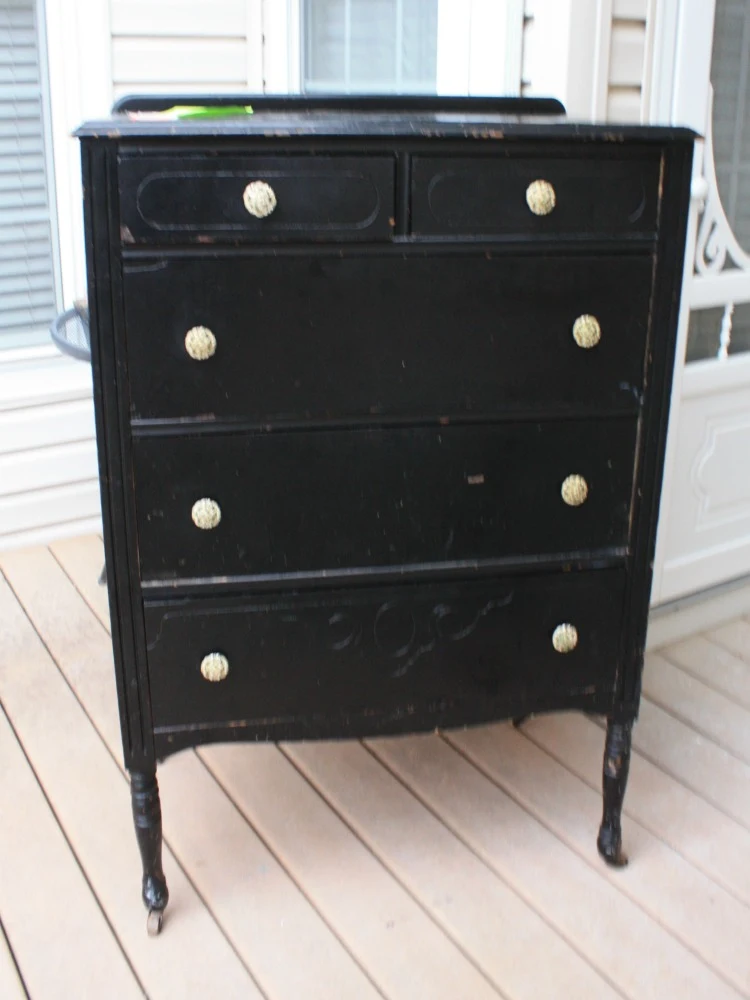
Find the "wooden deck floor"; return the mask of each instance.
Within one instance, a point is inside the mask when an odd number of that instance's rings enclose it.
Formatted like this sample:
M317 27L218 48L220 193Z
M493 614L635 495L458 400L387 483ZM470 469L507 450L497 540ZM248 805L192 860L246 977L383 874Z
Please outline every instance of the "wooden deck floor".
M603 732L593 721L572 714L533 719L519 732L504 724L464 732L358 743L218 747L176 755L160 768L170 903L161 937L148 939L139 891L139 864L121 758L105 594L96 582L102 560L101 541L93 536L0 556L0 817L0 998L270 998L337 1000L349 998L567 1000L724 998L750 995L750 620L740 620L649 656L623 830L631 865L615 873L600 863L595 851Z

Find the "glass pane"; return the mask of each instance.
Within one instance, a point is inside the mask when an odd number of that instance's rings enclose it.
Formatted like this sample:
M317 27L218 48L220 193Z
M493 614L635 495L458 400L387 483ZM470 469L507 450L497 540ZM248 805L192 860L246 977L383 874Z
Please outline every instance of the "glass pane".
M748 52L750 52L750 4L745 0L717 0L713 46L711 77L714 90L713 129L714 156L720 196L729 221L740 244L746 249L750 249L750 80Z
M437 74L437 16L438 0L303 0L303 47L302 89L308 93L435 93Z
M720 347L722 323L725 315L724 307L690 311L686 360L689 362L718 357ZM735 305L731 318L731 335L728 353L731 355L750 350L750 303Z

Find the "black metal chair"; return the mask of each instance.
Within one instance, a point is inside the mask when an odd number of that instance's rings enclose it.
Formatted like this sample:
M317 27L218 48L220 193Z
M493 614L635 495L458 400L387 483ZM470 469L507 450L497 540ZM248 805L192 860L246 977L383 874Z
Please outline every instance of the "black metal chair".
M83 302L76 302L73 308L66 310L55 317L50 326L50 333L52 341L61 352L77 360L90 363L91 356L89 313L87 304ZM106 585L106 564L102 569L98 581L100 585Z

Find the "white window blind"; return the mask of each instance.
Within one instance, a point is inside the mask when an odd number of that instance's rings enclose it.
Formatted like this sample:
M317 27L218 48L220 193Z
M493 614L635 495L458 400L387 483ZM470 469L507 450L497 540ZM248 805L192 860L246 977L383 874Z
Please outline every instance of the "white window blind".
M302 90L312 93L435 93L437 78L437 34L438 0L302 0Z
M46 328L55 312L55 281L44 145L44 128L38 42L34 0L0 0L0 349L21 346L47 339Z

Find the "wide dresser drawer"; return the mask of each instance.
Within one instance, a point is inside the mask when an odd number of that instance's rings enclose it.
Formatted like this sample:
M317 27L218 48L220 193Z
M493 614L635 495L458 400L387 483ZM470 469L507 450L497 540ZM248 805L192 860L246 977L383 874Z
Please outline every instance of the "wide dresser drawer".
M601 701L612 694L617 671L625 571L598 571L586 573L535 575L467 583L322 591L285 596L145 603L145 621L150 697L157 748L165 752L194 726L215 731L215 738L282 738L307 734L351 736L471 722L523 713L528 707L561 706L585 696Z
M345 255L325 253L218 259L138 261L125 265L125 309L132 417L142 420L194 417L212 421L227 418L267 423L355 418L490 415L531 409L585 413L594 409L636 413L640 404L653 268L651 255L502 256L483 252L429 257L423 253L363 255L351 249Z
M624 552L628 539L637 421L621 418L607 421L430 426L398 428L153 437L136 438L133 449L140 569L144 581L177 581L181 579L366 573L376 569L470 564L544 554L579 553L608 548Z
M509 153L499 156L415 156L412 165L412 231L416 236L477 236L513 238L553 236L559 237L616 238L646 237L654 235L658 221L660 158L657 151L645 150L641 156L618 157L602 155L581 156L580 150L566 157L561 150L555 155Z
M125 155L119 159L121 236L124 243L206 243L305 240L384 240L390 237L394 226L395 158L391 155L353 157L324 155L212 155L205 153L179 156Z

